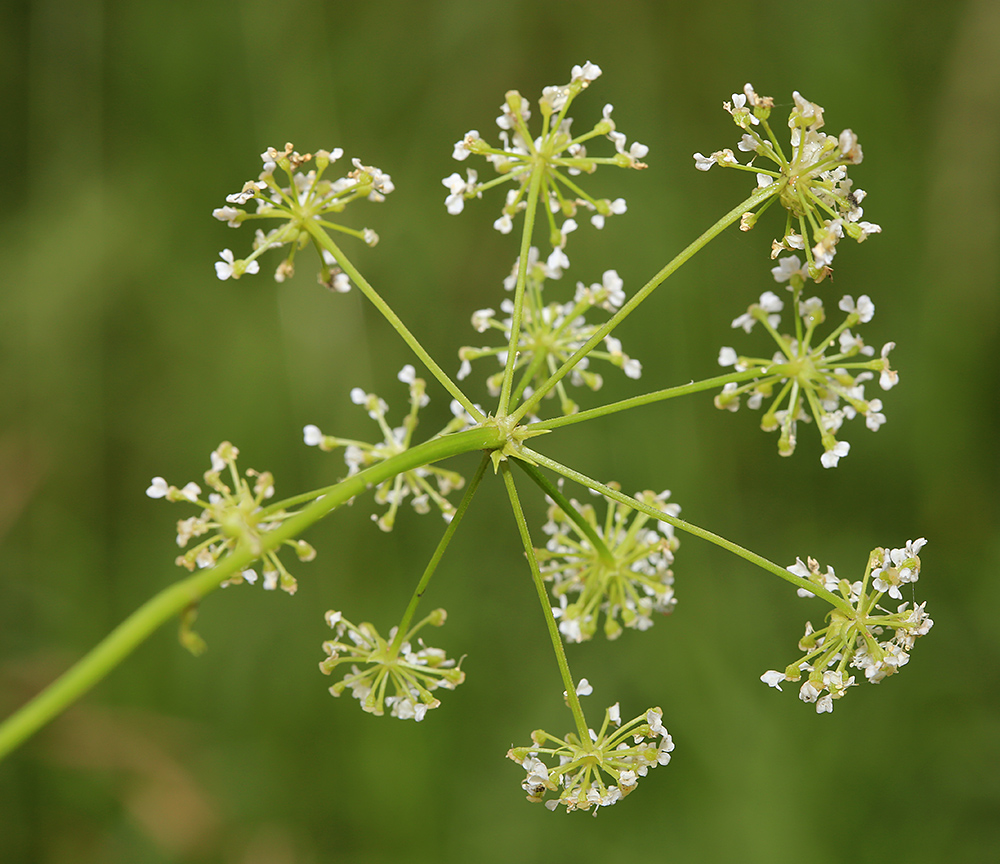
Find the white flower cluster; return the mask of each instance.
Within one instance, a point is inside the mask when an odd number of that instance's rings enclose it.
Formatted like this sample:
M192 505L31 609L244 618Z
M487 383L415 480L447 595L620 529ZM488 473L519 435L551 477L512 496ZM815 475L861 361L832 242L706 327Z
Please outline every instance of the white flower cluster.
M257 181L247 181L240 192L227 196L228 206L213 210L213 216L235 228L249 220L280 219L283 224L265 233L262 229L256 230L252 254L245 259L236 260L231 250L225 249L215 267L219 279L225 280L259 272L258 258L269 249L289 245L289 253L276 269L275 280L281 282L293 275L295 254L312 239L303 225L309 222L362 239L369 246L377 245L378 235L371 229L352 229L327 221L328 215L341 213L349 203L360 198L379 203L395 188L389 175L372 166L363 165L358 158L353 159L354 169L333 181L324 178L325 170L343 156L343 149L303 154L296 152L290 142L282 150L270 147L261 154L263 169ZM319 282L342 294L350 289L350 282L327 250L317 247L322 259ZM242 205L251 200L256 201L256 211L252 214L233 205ZM273 178L278 167L287 176L287 185L282 185ZM297 169L313 160L316 167L306 172Z
M851 609L851 614L836 605L830 613L827 626L817 631L808 622L798 649L805 654L783 671L767 670L760 680L779 691L783 682L800 680L803 672L809 673L799 689L799 699L816 706L817 713L832 713L835 700L841 698L856 681L851 668L863 671L866 680L875 685L907 663L916 639L928 633L934 622L926 615L925 604L901 603L893 614L877 605L884 595L901 600L900 586L917 582L920 571L919 553L927 541L921 538L896 549L877 548L871 553L864 578L852 583L845 579L838 579L832 567L821 573L819 564L810 557L806 565L799 559L786 569L795 575L843 599ZM808 588L800 588L798 594L805 597L815 596ZM879 640L889 630L894 631L891 638Z
M600 808L615 804L635 789L640 777L645 777L650 769L670 763L674 742L662 722L662 709L654 708L622 725L619 704L617 703L606 710L600 733L588 730L589 740L582 741L572 732L561 739L540 729L532 733L533 746L513 748L506 755L525 770L526 776L521 785L532 803L541 803L549 792L556 792L559 796L545 801L545 806L552 811L562 804L568 811L594 809L595 817ZM545 760L557 763L550 768Z
M748 164L741 164L732 150L724 149L707 156L695 152L695 168L706 172L715 164L754 172L759 190L771 187L788 214L782 238L773 243L772 258L783 250L796 249L805 251L809 275L818 282L829 273L837 244L845 235L861 242L872 234L882 232L879 225L862 220L865 191L853 187L853 181L847 177L847 166L861 163L863 156L857 137L850 129L844 129L837 138L820 132L824 124L823 109L793 91L794 106L788 120L791 136L791 156L786 156L768 122L773 105L771 97L760 97L749 83L724 106L743 133L737 149L752 155ZM759 215L774 199L769 199L758 212L745 214L741 222L744 231L753 227ZM754 164L759 156L774 164L773 169Z
M304 443L328 452L343 446L345 460L351 476L366 468L404 452L410 447L412 435L418 424L417 414L429 401L424 380L417 377L413 365L406 364L398 374L398 379L409 386L410 411L400 427L390 427L386 419L388 406L382 399L359 388L353 388L349 395L353 403L364 407L370 417L378 423L384 438L377 444L325 435L316 425L310 424L303 428ZM388 510L379 518L373 513L372 518L384 532L391 531L400 505L409 497L415 511L422 514L429 512L433 503L449 522L456 510L446 496L464 485L463 476L432 464L401 473L377 486L374 497L377 504L388 505ZM451 408L454 418L438 435L447 434L469 426L472 420L457 401L452 401Z
M387 640L382 638L372 624L364 622L356 626L344 619L340 611L328 611L325 617L328 625L336 631L336 638L322 643L327 656L319 665L322 672L329 675L341 664L351 663L351 671L329 689L332 695L338 696L348 687L365 712L379 716L383 715L387 706L392 717L422 721L428 710L439 707L440 701L430 692L440 688L452 690L464 681L465 675L455 660L448 658L443 650L426 646L421 638L412 644L417 632L425 625L442 626L447 616L444 609L437 609L409 631L405 638L399 639L397 628L391 628ZM368 664L369 668L361 669L358 664ZM392 692L387 695L387 687L391 684Z
M625 301L623 282L615 270L605 270L601 282L588 285L578 281L573 299L565 303L546 303L543 295L546 279L558 279L563 272L539 261L537 247L530 248L515 367L526 372L519 395L530 396L532 392L531 382L541 383L588 341L601 325L587 322L586 316L594 308L615 312ZM505 298L500 305L501 316L492 308L477 310L472 317L473 327L480 333L493 329L503 333L504 345L495 347L464 346L459 352L461 363L457 378L463 381L471 372L471 361L489 356L496 357L502 367L506 363L512 323L513 301ZM603 360L621 369L628 378L637 379L641 376L642 363L623 352L620 340L608 334L604 339L604 350L594 349L575 366L569 379L573 385L599 390L603 384L602 375L589 369L591 358ZM574 413L578 409L561 381L552 392L558 393L562 414ZM499 394L504 373L501 371L487 378L487 386L491 396ZM518 265L518 261L504 284L509 291L515 287Z
M480 183L476 171L468 168L465 178L455 172L442 181L449 191L445 203L450 214L461 213L467 199L482 197L483 191L509 181L516 183L508 192L501 216L493 223L496 230L506 234L512 230L514 217L526 207L525 196L533 173L541 171L541 201L545 202L553 248L564 255L566 235L577 228L575 217L580 207L589 212L591 223L600 230L608 216L624 213L628 207L623 199L595 199L582 190L573 178L583 173L593 173L601 163L639 169L647 167L642 161L649 149L638 142L627 143L626 135L617 131L610 104L604 106L601 120L590 130L578 136L571 134L572 119L566 115L573 99L602 74L599 66L589 63L574 67L569 85L545 87L539 103L543 127L537 137L532 136L526 125L532 114L527 102L516 89L508 92L496 121L502 146L498 148L487 143L476 130L471 130L454 145L453 158L462 162L472 154L480 155L493 165L499 177ZM605 135L615 146L615 156L593 157L587 155L586 141ZM561 226L556 225L555 214L560 214L565 220Z
M651 525L651 517L619 502L608 500L606 517L599 521L593 506L570 501L575 519L556 504L551 505L543 530L549 537L545 550L536 550L542 576L552 582L552 592L560 604L552 610L565 641L578 643L592 638L602 614L607 639L616 639L626 627L641 631L652 627L654 613L669 614L676 604L671 566L679 543L670 524L658 521ZM646 490L635 495L640 501L675 516L681 511L679 505L667 502L669 490L658 494Z
M163 498L171 502L185 501L204 508L200 516L177 521L177 545L184 548L191 539L209 535L176 559L175 563L191 571L214 566L224 554L239 549L248 549L263 561L263 587L268 590L279 588L292 595L297 589L297 582L280 560L276 549L262 551L262 537L279 526L292 514L281 508L274 510L263 508L263 502L274 495L273 477L270 472L259 473L249 468L242 477L235 468L239 450L229 442L224 442L210 455L211 469L204 474L204 482L213 490L206 501L201 499L202 489L192 481L180 489L170 485L161 477L154 477L145 493L152 498ZM287 540L282 545L291 546L301 561L312 561L316 555L315 549L304 540ZM248 568L227 579L222 585L256 583L258 576L256 571ZM232 487L222 480L224 472L228 472Z
M833 467L849 452L850 444L835 437L844 421L862 415L869 430L877 431L885 421L880 398L865 398L865 383L877 375L881 389L890 390L898 381L898 373L890 368L888 355L896 343L888 342L882 348L879 357L874 359L875 349L850 329L873 319L875 308L867 294L855 299L844 294L837 307L847 315L842 324L820 339L814 331L826 320L823 302L817 297L800 299L805 274L796 256L784 257L772 271L777 281L790 281L798 314L794 322L794 334L779 333L784 301L772 292L767 292L731 325L748 333L760 322L780 349L771 358L740 357L732 347L722 347L717 361L723 366L732 366L739 372L758 369L761 374L745 384L727 383L714 401L717 407L735 411L739 408L741 396L746 396L749 408L760 408L765 399L772 399L762 418L761 427L767 431L779 430L779 453L785 457L794 451L797 439L797 422L815 420L825 449L820 459L824 467Z

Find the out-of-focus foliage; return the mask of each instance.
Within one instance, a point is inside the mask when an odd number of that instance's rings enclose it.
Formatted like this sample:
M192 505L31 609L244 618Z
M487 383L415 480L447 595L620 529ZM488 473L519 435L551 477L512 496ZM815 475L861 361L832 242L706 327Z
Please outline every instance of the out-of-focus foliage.
M747 413L720 414L706 395L547 435L546 451L626 490L671 488L685 516L786 564L808 553L857 579L871 549L927 536L919 594L937 623L900 677L858 691L826 717L756 680L788 654L812 608L788 586L688 537L675 562L678 610L648 633L569 647L574 671L594 683L593 716L618 699L627 714L658 703L677 745L672 764L599 820L553 814L523 801L520 770L503 755L534 728L570 728L537 603L499 484L486 484L431 588L430 605L448 607L448 654L463 655L468 681L420 725L366 716L348 701L331 699L318 669L328 607L391 627L437 540L436 518L403 514L388 539L369 521L367 500L329 518L307 537L320 550L294 598L237 585L209 597L197 622L210 651L194 660L166 627L76 707L0 766L0 860L7 862L462 862L643 860L789 862L990 860L999 844L998 579L997 373L1000 74L1000 6L991 0L922 5L851 0L829 7L789 2L404 2L123 2L14 0L0 23L0 141L8 162L0 248L0 713L20 705L148 597L177 577L171 511L142 495L151 476L192 477L222 439L237 442L249 465L274 471L280 496L341 476L338 458L301 445L306 422L350 438L368 422L347 397L356 385L405 407L392 376L411 357L356 293L334 296L317 285L309 266L280 286L267 274L221 283L211 267L221 248L250 242L209 215L258 170L266 145L344 150L391 173L398 190L364 217L383 239L377 249L345 248L447 369L456 370L471 311L491 304L516 255L512 239L493 232L494 204L471 201L460 219L444 211L452 143L470 128L489 129L508 88L532 97L589 58L606 73L578 103L595 121L609 100L621 125L650 148L648 172L605 172L595 193L628 198L629 212L577 247L567 279L592 282L614 267L630 292L747 192L739 176L695 172L690 154L731 145L733 126L719 105L746 82L783 102L794 88L826 108L829 129L854 128L867 157L854 173L883 234L837 255L834 293L871 294L878 308L870 341L894 339L901 385L884 397L889 422L876 435L855 433L850 457L827 472L811 439L785 461ZM620 334L644 365L642 386L666 386L713 374L732 319L770 286L768 217L749 236L732 229L657 293ZM432 386L423 427L437 430L448 418L447 398ZM602 395L640 393L637 383L610 376Z

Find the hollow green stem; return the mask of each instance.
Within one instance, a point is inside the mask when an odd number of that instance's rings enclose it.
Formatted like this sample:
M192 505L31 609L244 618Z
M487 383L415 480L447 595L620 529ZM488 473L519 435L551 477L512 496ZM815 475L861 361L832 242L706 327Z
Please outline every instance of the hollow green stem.
M406 343L435 378L463 407L472 417L479 421L485 419L483 414L440 367L396 314L362 275L323 228L312 220L306 220L301 223L310 234L317 246L328 251L335 259L338 265L399 334Z
M795 575L779 565L723 537L642 502L544 456L524 446L523 451L526 457L533 459L536 463L600 493L606 497L625 504L658 520L669 523L678 529L712 543L768 571L781 578L822 598L850 617L854 616L854 609L847 601L806 579Z
M430 440L358 473L327 489L325 494L285 521L277 528L262 535L259 549L253 552L245 548L238 548L212 568L199 572L168 587L147 601L86 655L46 689L0 724L0 759L64 710L102 679L163 623L199 601L235 573L243 570L261 554L295 537L328 513L370 488L403 472L452 456L478 449L491 449L503 445L503 433L494 427L477 428Z
M508 463L506 461L501 464L501 470L534 583L543 611L570 709L573 715L580 741L585 742L590 740L586 721L569 667L563 644L534 552L534 548Z
M756 192L731 210L680 252L654 276L606 322L543 384L513 412L512 416L516 422L535 408L543 397L623 320L657 287L727 227L740 219L742 215L781 191L783 183L776 183Z

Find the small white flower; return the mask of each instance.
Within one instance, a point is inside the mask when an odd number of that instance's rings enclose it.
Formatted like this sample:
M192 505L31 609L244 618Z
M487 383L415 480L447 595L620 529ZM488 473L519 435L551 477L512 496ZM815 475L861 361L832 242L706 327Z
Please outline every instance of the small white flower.
M649 709L646 715L646 719L652 733L667 737L667 731L662 722L662 711L655 709Z
M468 147L468 143L473 141L480 140L480 136L477 130L470 130L465 136L454 145L453 154L453 158L458 161L463 161L468 158L471 152Z
M693 156L696 169L702 171L707 171L711 169L716 162L716 160L711 156L707 157L700 152L696 152Z
M738 357L736 352L732 347L724 346L720 349L718 360L718 365L725 367L737 365Z
M147 496L155 499L164 497L168 494L169 486L163 477L154 477L146 491Z
M874 304L868 295L861 295L856 306L851 295L844 295L838 305L841 310L850 314L854 313L858 314L861 323L867 323L872 320L875 310Z
M833 448L825 451L821 457L821 462L824 468L836 467L840 459L848 455L850 448L850 443L845 441L837 441Z
M811 703L815 702L819 697L821 690L816 687L811 680L806 680L801 686L799 692L799 699L804 702Z
M760 296L759 304L763 310L769 313L776 313L782 311L784 304L782 300L773 292L767 291Z
M776 267L770 269L775 281L780 283L789 281L792 276L798 275L803 279L807 278L807 273L806 269L802 264L797 256L793 255L780 258Z
M816 710L817 714L824 713L832 713L833 709L833 700L831 695L827 694L821 698L816 702Z
M636 380L641 377L642 367L640 362L633 358L629 358L623 361L622 368L626 376Z
M781 691L782 689L780 683L786 680L784 673L774 670L769 670L760 676L760 680L769 686Z
M323 434L317 425L310 424L303 427L303 433L304 443L309 446L318 446L323 439Z
M230 278L239 278L239 274L236 273L236 264L232 251L228 248L223 250L220 254L222 261L215 262L215 268L219 279L224 281ZM257 260L252 260L243 265L242 273L255 274L259 272L259 264Z
M220 253L220 257L224 260L215 263L215 267L219 280L228 280L233 274L234 255L230 249L226 248Z
M889 390L898 383L898 372L891 370L888 364L888 354L895 346L895 342L888 342L883 347L881 351L881 357L885 363L884 367L881 372L879 381L880 385L883 390Z
M547 259L546 264L551 271L556 271L561 272L569 267L570 262L564 250L560 248L555 248L550 254Z
M236 193L226 196L226 201L229 203L242 205L252 198L256 197L256 192L267 188L266 182L260 181L248 181L244 186L240 193Z
M586 696L591 695L593 691L593 687L586 678L581 678L575 689L578 696Z
M582 66L578 65L574 65L571 71L572 81L583 81L587 84L597 79L602 73L601 68L595 64L586 61Z
M242 211L232 207L224 207L213 210L212 215L221 221L225 221L229 227L239 227L240 223L238 217Z

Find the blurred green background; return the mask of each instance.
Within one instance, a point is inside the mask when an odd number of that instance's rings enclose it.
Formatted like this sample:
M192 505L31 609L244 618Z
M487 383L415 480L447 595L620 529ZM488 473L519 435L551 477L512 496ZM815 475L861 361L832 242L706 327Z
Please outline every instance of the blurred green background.
M853 174L883 235L841 249L829 295L870 293L879 311L862 333L874 345L892 339L902 385L884 396L888 424L875 436L855 422L844 432L854 449L835 472L821 469L815 429L802 430L799 453L784 461L749 412L719 413L707 394L549 435L545 452L629 490L671 488L685 516L785 564L808 554L856 579L870 548L927 536L919 594L937 624L899 677L855 690L827 717L759 683L761 671L790 662L805 619L820 614L787 585L695 539L683 538L675 569L679 609L649 632L571 648L570 664L594 683L591 712L619 699L627 715L659 703L677 743L674 762L597 820L525 804L520 770L503 756L535 728L569 729L552 654L499 484L486 484L429 594L451 617L432 642L464 655L468 680L420 725L364 716L351 699L332 700L317 669L328 607L389 628L438 538L441 522L406 511L388 537L369 522L370 502L361 501L311 530L320 557L295 569L302 587L294 598L240 587L207 598L198 624L211 649L197 661L179 648L173 624L158 632L88 697L0 766L0 862L459 862L652 860L706 862L995 861L1000 843L997 278L1000 236L1000 6L992 0L928 4L850 0L833 5L785 2L343 2L11 0L0 22L0 136L9 159L0 244L0 714L23 703L152 594L175 579L173 524L184 512L142 495L151 475L197 480L221 439L239 444L242 466L275 471L279 495L315 487L343 473L341 459L301 445L302 425L366 439L373 427L346 395L353 385L378 392L400 413L406 397L393 375L409 357L399 339L354 293L336 297L319 288L305 259L295 280L276 285L268 273L222 284L211 268L223 246L246 255L251 237L212 220L211 211L261 167L257 153L290 140L301 150L339 147L391 173L398 189L383 206L354 205L348 215L383 237L374 251L349 242L347 251L448 370L460 345L480 342L467 323L472 310L495 303L516 242L491 230L501 203L496 192L452 218L443 207L452 143L471 127L488 132L507 88L532 98L589 58L606 73L573 110L581 129L612 101L620 130L650 146L648 172L599 171L586 186L593 194L627 197L629 213L571 242L570 280L596 281L613 266L631 291L750 189L742 174L694 171L690 154L734 146L738 135L719 104L746 81L786 105L794 88L825 107L829 131L854 128L867 156ZM732 229L659 291L618 335L645 367L641 383L608 373L604 395L615 398L715 374L718 346L735 343L728 323L772 283L766 260L776 216L747 236ZM421 429L434 432L448 415L445 394L433 386ZM533 514L542 504L522 483Z

